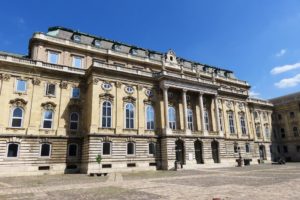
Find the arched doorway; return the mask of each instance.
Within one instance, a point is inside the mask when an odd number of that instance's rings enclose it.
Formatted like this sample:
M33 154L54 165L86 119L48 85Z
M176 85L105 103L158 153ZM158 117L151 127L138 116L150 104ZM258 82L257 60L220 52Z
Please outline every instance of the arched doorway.
M220 162L219 157L219 144L218 142L214 140L214 141L211 142L212 156L212 160L213 158L214 163L218 163Z
M185 156L184 145L184 141L180 139L178 139L175 143L176 159L176 161L180 162L181 164L185 164Z
M260 159L265 160L266 160L266 155L265 146L264 145L260 145L259 147L259 151Z
M204 163L203 158L203 145L201 141L197 140L194 143L195 155L196 163L198 164L202 164Z

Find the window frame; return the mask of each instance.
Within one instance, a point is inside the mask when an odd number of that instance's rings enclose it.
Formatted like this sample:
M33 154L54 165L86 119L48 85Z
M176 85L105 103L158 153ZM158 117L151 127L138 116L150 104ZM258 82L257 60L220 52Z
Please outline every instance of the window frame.
M72 87L71 92L71 99L80 99L80 96L81 92L79 87ZM79 93L78 97L74 97L74 95L72 94L74 94L73 91L74 93L74 89L78 89Z
M299 137L299 130L297 126L293 126L293 133L294 137Z
M21 79L22 78L17 78L15 84L15 92L17 93L21 93L25 94L27 91L27 80ZM25 87L24 91L19 91L18 89L18 85L19 81L21 81L25 82Z
M48 56L48 60L47 58L48 63L53 64L59 64L60 58L60 52L55 51L51 50L48 50L47 52ZM55 63L51 62L51 58L50 60L51 57L51 53L52 55L55 54L57 55L57 62Z
M146 121L145 119L146 125L146 130L154 130L155 128L155 114L154 107L151 105L146 105L145 112L146 117L145 115L145 117ZM152 117L153 120L149 119L149 117L152 112L153 119ZM149 111L150 113L150 114L148 113ZM151 123L152 121L154 122L152 123ZM149 122L149 127L148 125Z
M251 153L251 148L250 143L245 143L245 153ZM248 150L247 152L247 148L248 146Z
M124 112L125 116L125 129L134 129L135 127L135 107L133 103L126 103L125 106L125 114ZM132 107L133 117L130 117L130 112L131 112L129 109L129 116L127 119L127 106L128 106L131 105ZM129 127L127 127L127 120L129 120ZM130 123L131 121L132 123L132 124Z
M67 157L70 158L77 158L78 156L79 151L78 144L76 143L72 143L68 144L67 152L68 150L67 155ZM70 156L70 147L71 145L75 145L76 147L76 155L74 156Z
M102 149L101 154L104 156L111 156L112 154L112 142L108 142L104 141L103 143L102 141ZM109 150L109 154L104 154L104 143L108 143L110 145Z
M46 129L49 130L53 129L54 119L54 111L52 110L44 110L43 113L42 128L42 129ZM52 119L51 120L49 119L45 119L45 113L47 112L51 112L52 114ZM51 121L51 127L49 128L45 128L44 126L44 122L47 121Z
M150 156L154 156L152 157L156 156L156 142L149 142L148 145L148 155ZM152 155L150 152L150 145L153 144L154 146L154 152Z
M24 112L25 112L23 108L21 107L20 107L16 106L18 107L13 107L11 110L10 125L11 128L23 128L24 118ZM14 117L14 112L16 109L20 109L22 112L22 116L21 118L19 117ZM13 120L15 119L21 119L21 124L21 125L17 127L18 126L13 126Z
M102 102L101 113L100 112L101 118L100 117L101 121L101 127L104 128L112 128L112 112L113 114L112 107L112 102L107 100L106 100ZM105 102L106 104L108 103L111 105L109 106L106 105L105 107L106 111L106 116L103 115L104 105ZM107 115L107 111L109 107L110 109L110 116ZM104 123L103 119L105 118L106 122L105 126L103 126L103 121ZM110 126L107 126L108 122L107 119L110 119Z
M187 128L192 131L194 131L194 125L193 110L189 108L187 110L187 117L188 127Z
M69 130L72 131L78 131L79 129L80 116L78 112L71 112L69 116ZM72 114L76 114L78 118L78 120L76 121L71 119L72 115ZM71 124L73 123L77 123L77 128L75 129L71 129Z
M72 67L80 69L83 69L84 67L84 57L76 55L73 55L72 58ZM75 60L78 59L80 59L80 67L79 67L74 64L76 64Z
M135 156L136 154L136 143L135 142L127 142L126 145L126 155L129 156ZM133 144L133 154L128 154L128 145L131 143Z
M205 129L206 131L210 131L210 124L209 113L207 109L204 109L204 121Z
M9 159L18 159L19 158L20 150L20 143L16 142L8 142L6 146L7 146L6 149L6 158ZM12 144L17 144L18 146L17 152L17 156L10 157L8 156L9 150L9 146Z
M40 150L39 157L42 158L50 158L52 154L52 144L51 143L43 142L45 143L41 143L40 146ZM49 155L47 156L42 156L42 146L44 145L49 145Z
M171 106L169 106L168 109L168 114L169 124L169 128L172 130L176 130L177 126L177 120L176 111L175 107ZM169 117L173 114L174 116L174 120L172 119L174 121L171 121L171 117ZM169 112L172 111L171 113Z
M54 83L46 83L45 86L45 96L56 97L56 84ZM54 87L54 94L50 94L49 92L49 88L52 84Z
M235 134L236 132L235 128L234 115L233 111L229 111L228 114L228 120L229 130L230 134Z
M243 135L247 135L247 132L246 119L244 114L241 114L240 117L240 123L242 134Z

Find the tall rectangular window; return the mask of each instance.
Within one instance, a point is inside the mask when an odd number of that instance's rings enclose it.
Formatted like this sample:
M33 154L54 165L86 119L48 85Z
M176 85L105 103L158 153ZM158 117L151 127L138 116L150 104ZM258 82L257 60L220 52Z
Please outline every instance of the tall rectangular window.
M9 143L8 146L7 153L7 157L18 157L19 145L20 144L14 143Z
M42 143L44 144L41 144L40 156L43 157L50 157L51 147L51 145L47 143Z
M46 88L46 95L49 96L55 96L56 85L55 84L47 83Z
M52 51L48 51L48 62L54 64L58 64L59 57L59 53L57 52Z
M53 116L53 112L49 110L47 110L44 112L43 127L43 128L47 129L51 129L52 128Z
M71 98L75 99L79 99L80 97L80 88L74 87L73 86L72 91Z
M73 56L73 65L71 66L78 68L82 68L83 66L83 58L78 56Z
M109 142L104 142L103 145L102 154L105 155L111 155L111 143Z
M233 112L229 111L231 112L228 112L228 117L229 123L230 133L233 134L235 133L235 129L234 120Z
M27 88L27 81L25 80L17 79L16 82L16 92L18 92L25 93Z

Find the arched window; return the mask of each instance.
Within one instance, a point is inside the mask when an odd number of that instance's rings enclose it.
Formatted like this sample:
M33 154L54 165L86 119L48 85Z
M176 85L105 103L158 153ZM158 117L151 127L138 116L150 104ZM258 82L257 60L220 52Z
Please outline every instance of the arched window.
M256 124L256 134L259 139L261 137L260 124Z
M247 133L246 125L245 118L244 114L241 114L240 119L240 123L243 136L244 135L248 134Z
M70 114L70 130L78 130L79 124L79 114L75 112L74 112Z
M44 111L43 122L43 128L47 129L51 129L53 124L53 111L49 110L45 110L47 111Z
M107 101L104 101L102 105L102 127L105 128L111 128L112 122L112 109L111 102Z
M297 127L293 127L293 131L294 137L298 137L299 135L298 128Z
M131 103L127 103L125 107L126 119L126 128L129 129L133 129L134 127L134 105Z
M150 105L149 104L146 108L146 116L147 130L153 130L154 128L154 110L152 106Z
M188 129L192 130L193 131L194 130L193 123L193 111L190 109L187 110L188 120Z
M7 149L8 147L7 152L7 157L18 157L19 148L19 144L17 143L9 143Z
M173 107L169 107L168 109L169 123L169 127L174 130L176 129L176 115L175 108Z
M20 127L18 128L22 127L23 121L23 109L19 107L17 107L13 109L12 114L11 127Z
M204 111L204 115L205 129L207 131L209 131L210 124L208 123L210 123L209 120L209 114L207 110Z
M132 142L128 142L127 145L127 155L134 155L135 153L135 144Z
M229 124L230 132L232 134L236 133L235 132L234 117L234 116L232 111L229 111L228 114L228 118L229 122L228 120Z
M51 149L51 145L48 143L42 143L41 146L40 156L43 157L50 157Z

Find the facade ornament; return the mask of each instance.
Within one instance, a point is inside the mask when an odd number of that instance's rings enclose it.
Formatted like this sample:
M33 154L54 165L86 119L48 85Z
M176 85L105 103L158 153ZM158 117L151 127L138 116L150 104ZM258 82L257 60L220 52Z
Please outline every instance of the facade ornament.
M122 82L117 82L115 83L117 88L121 88L122 84Z
M238 105L240 110L243 110L244 108L244 103L239 103L239 105Z
M112 142L112 138L107 136L104 137L99 140L102 142Z
M226 101L226 105L230 110L232 108L233 104L231 101Z
M124 89L126 93L130 95L133 94L134 90L135 89L131 86L126 86Z
M4 81L10 81L8 80L12 77L11 76L10 74L2 74L1 77Z
M99 97L101 101L103 101L107 100L111 102L113 102L114 98L115 97L111 94L107 93L103 94L100 94Z
M138 85L137 87L139 91L142 91L143 90L143 86L142 85Z
M153 91L150 89L146 89L145 91L145 95L148 97L152 97L153 95Z
M23 107L23 109L26 105L27 103L28 102L21 98L15 98L17 99L10 100L10 102L9 103L16 107Z
M61 81L60 86L62 89L67 89L68 85L68 82L66 81Z
M41 82L41 80L36 78L33 78L32 80L32 84L35 85L39 86Z
M93 80L93 84L96 85L97 85L100 80L99 78L94 78Z
M135 138L131 137L129 137L125 139L125 142L136 142Z
M21 143L22 141L22 139L18 137L10 137L6 139L6 142L9 143Z
M127 97L123 97L123 101L127 103L135 103L136 102L136 98L135 98L131 96L125 96Z
M149 138L148 141L148 143L156 143L157 141L157 139L155 138Z
M42 143L51 143L49 139L50 138L41 138L39 142Z
M57 105L53 102L47 101L49 102L42 103L41 106L46 110L54 110L56 106Z
M107 82L103 82L101 86L103 90L108 91L109 91L113 88L112 87L111 83Z

